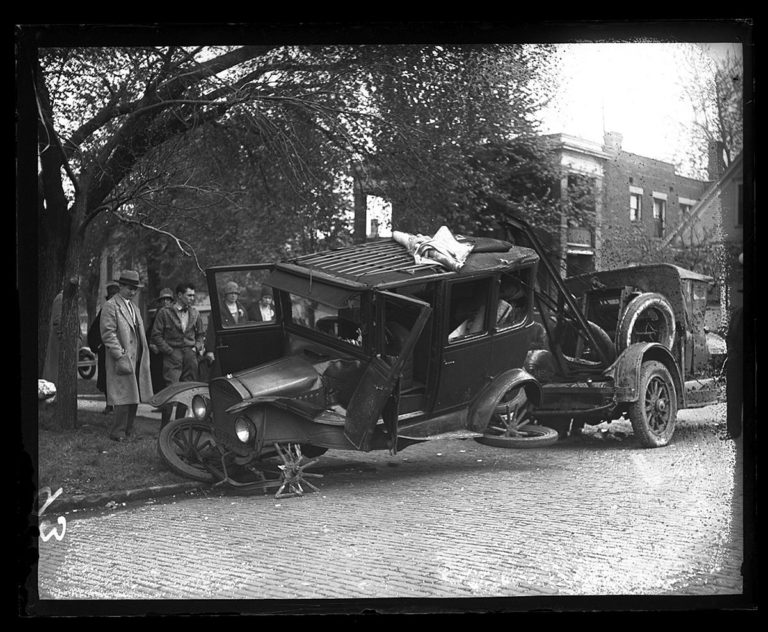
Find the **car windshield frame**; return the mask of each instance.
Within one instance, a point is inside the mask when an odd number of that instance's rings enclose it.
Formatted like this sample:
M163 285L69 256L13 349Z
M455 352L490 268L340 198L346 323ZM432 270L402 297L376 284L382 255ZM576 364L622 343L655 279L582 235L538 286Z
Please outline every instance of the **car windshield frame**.
M360 351L370 347L370 332L367 326L364 292L352 292L347 295L343 305L337 305L338 301L322 301L317 298L318 294L313 292L314 299L305 295L282 290L292 309L285 311L284 322L288 331L311 338L316 338Z

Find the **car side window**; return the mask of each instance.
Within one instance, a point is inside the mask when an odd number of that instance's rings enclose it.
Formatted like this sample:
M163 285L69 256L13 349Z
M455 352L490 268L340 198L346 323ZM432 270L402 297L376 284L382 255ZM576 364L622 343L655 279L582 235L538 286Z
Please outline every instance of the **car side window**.
M264 283L268 270L232 270L223 272L217 272L215 276L216 296L215 304L218 305L221 326L225 329L248 324L267 322L274 322L276 317L274 300L272 288ZM210 300L213 309L214 300Z
M486 316L489 297L490 279L483 279L454 283L450 290L448 341L452 342L487 333Z
M530 276L530 269L501 273L499 280L499 288L496 315L496 329L502 330L518 326L524 322L528 313L531 295Z

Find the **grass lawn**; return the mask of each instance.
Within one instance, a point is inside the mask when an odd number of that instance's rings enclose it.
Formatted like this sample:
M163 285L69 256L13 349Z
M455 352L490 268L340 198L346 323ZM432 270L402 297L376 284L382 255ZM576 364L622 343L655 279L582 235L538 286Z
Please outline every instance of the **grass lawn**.
M173 473L166 467L157 452L158 421L137 417L135 423L136 440L119 443L108 439L107 425L110 415L101 414L102 405L95 411L78 411L79 427L71 430L61 430L53 424L53 407L40 405L38 419L38 488L49 487L53 490L62 489L63 495L68 496L116 491L187 482L188 480ZM78 379L78 394L101 394L96 390L95 381Z

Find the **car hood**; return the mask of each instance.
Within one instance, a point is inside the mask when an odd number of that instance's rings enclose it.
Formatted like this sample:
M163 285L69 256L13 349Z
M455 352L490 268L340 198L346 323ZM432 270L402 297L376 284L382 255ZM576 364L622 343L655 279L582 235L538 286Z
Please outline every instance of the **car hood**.
M242 400L257 398L282 397L293 397L321 387L320 375L312 364L301 356L288 356L238 373L230 377L225 378L238 393Z

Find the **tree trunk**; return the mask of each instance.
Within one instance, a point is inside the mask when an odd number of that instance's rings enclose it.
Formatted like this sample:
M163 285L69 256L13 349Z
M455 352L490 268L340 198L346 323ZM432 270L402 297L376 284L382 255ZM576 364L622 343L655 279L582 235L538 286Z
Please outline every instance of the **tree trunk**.
M65 282L63 290L62 313L62 328L63 334L60 348L55 418L59 427L64 429L77 428L77 364L80 336L79 307L78 309L80 259L82 251L83 235L81 229L86 207L86 196L82 193L77 195L72 210L70 237L65 262Z

